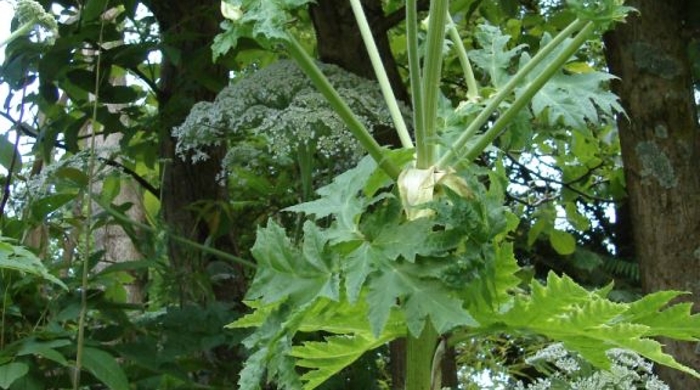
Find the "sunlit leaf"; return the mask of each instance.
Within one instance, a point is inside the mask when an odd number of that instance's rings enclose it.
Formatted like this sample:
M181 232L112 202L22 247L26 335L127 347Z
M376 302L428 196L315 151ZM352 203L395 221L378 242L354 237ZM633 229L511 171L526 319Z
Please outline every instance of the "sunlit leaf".
M568 255L573 253L576 249L576 243L575 239L571 233L559 230L553 230L549 236L550 242L553 248L561 255Z

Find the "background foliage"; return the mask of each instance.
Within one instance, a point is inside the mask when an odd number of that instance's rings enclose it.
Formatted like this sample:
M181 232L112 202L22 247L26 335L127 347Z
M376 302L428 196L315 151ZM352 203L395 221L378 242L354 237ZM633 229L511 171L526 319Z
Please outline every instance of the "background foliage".
M428 204L434 219L405 220L398 195L369 159L364 159L339 120L291 62L283 59L269 39L286 35L274 23L294 21L291 30L310 53L317 51L313 19L305 1L258 2L259 12L244 7L256 29L239 31L220 16L218 2L180 14L166 2L89 0L80 4L69 1L40 2L58 21L8 42L0 79L7 88L2 115L12 127L0 139L0 164L4 167L0 227L0 288L2 292L0 342L0 389L85 388L139 389L256 388L262 378L272 378L286 388L390 388L393 383L387 342L434 327L441 333L451 331L462 388L473 388L482 368L507 387L548 388L542 382L612 380L607 373L645 383L656 382L646 361L624 366L633 357L620 353L624 373L608 365L607 348L631 348L644 357L679 368L651 337L661 334L689 340L697 336L697 321L688 304L665 306L680 293L669 291L643 298L624 214L626 192L616 121L622 110L609 87L600 38L588 41L474 165L457 167L471 192L468 197L445 188L442 200ZM496 93L543 46L576 16L560 2L499 0L454 0L451 11L475 72L479 93L471 98L455 42L446 43L440 112L440 145L446 149ZM332 65L322 69L374 134L389 134L392 124L375 85ZM179 225L164 211L171 189L165 176L179 170L170 158L188 158L198 174L220 187L227 196L188 203L189 220ZM108 226L119 227L141 255L109 265L94 233ZM403 28L386 28L396 62L407 64L407 39ZM536 352L554 340L564 346L547 366ZM91 134L120 136L117 143L92 152ZM201 16L213 19L217 37L186 25ZM195 239L202 247L186 246L185 262L172 249L175 237ZM139 187L137 203L117 201L129 179ZM380 4L387 17L402 13L403 2L384 1ZM126 215L139 208L145 217L133 224ZM77 360L84 369L79 384L73 383ZM131 285L139 286L143 298L133 302ZM398 153L391 158L404 165L411 155ZM16 31L27 20L19 12L13 23ZM240 259L257 263L257 272L244 266ZM83 344L76 342L79 328L86 329ZM186 77L173 77L171 67L181 70ZM513 101L507 99L498 109L503 113ZM168 141L176 155L164 153ZM194 180L177 186L199 187ZM183 24L170 23L167 12ZM398 74L408 80L404 64Z

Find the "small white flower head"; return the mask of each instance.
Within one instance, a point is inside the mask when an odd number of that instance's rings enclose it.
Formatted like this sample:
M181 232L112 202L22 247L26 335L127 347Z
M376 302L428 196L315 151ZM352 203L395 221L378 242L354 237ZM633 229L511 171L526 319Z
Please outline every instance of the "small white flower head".
M652 373L653 364L634 352L622 349L611 349L606 353L610 360L611 364L608 370L597 369L577 354L566 350L561 342L547 346L525 361L529 364L540 366L547 364L550 369L546 378L541 378L526 386L520 382L515 388L523 390L552 390L556 389L589 390L609 389L620 390L636 390L640 389L653 390L669 390L669 387Z
M41 4L34 0L18 0L15 6L15 15L20 25L30 23L37 27L42 28L47 35L46 39L49 44L53 44L55 38L58 34L58 26L56 20L53 15L45 11L45 10Z

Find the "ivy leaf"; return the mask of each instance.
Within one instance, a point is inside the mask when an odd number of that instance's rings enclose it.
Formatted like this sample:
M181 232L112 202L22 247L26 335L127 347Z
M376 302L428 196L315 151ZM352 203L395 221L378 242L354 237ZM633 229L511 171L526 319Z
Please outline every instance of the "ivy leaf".
M292 245L282 227L270 220L266 228L258 228L256 241L251 251L259 265L256 275L248 293L248 299L256 299L261 298L264 303L272 303L289 297L289 302L294 305L303 305L320 296L338 300L339 294L339 276L333 270L333 260L324 248L326 241L319 229L311 222L307 221L304 226L305 239L301 250Z

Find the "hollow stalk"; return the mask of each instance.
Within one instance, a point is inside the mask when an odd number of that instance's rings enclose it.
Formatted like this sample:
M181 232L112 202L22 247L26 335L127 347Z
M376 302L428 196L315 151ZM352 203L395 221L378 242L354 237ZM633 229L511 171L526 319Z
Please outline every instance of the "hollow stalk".
M414 146L409 133L392 88L382 61L381 57L365 14L362 7L360 0L351 0L350 3L354 13L362 37L371 61L373 68L399 138L403 147L411 150Z
M433 360L438 338L438 334L430 321L428 320L420 336L416 338L411 335L407 336L406 347L406 385L405 390L428 390L433 388Z
M422 80L419 55L418 50L418 30L417 7L417 0L407 0L406 5L407 50L412 107L415 132L415 134L425 134L425 120L423 103Z
M569 44L543 71L522 93L498 120L494 124L491 128L478 138L474 145L464 154L464 158L468 161L474 159L500 135L511 122L518 112L530 102L532 98L544 85L568 60L588 38L595 28L594 24L590 22L577 34Z
M587 22L580 20L575 20L548 43L514 76L508 82L470 124L467 128L439 160L437 165L441 167L447 166L456 159L459 152L464 146L489 119L503 101L507 98L532 70L533 70L549 56L568 37L586 26Z
M382 148L356 116L352 110L342 98L305 50L292 34L288 34L287 39L285 42L287 51L326 99L334 110L340 117L353 135L384 172L394 180L399 177L400 169L393 162L386 157Z
M467 100L474 103L478 98L479 94L479 90L468 55L462 41L456 26L452 19L448 14L448 33L450 38L453 42L453 46L457 52L458 57L464 76L467 87Z

